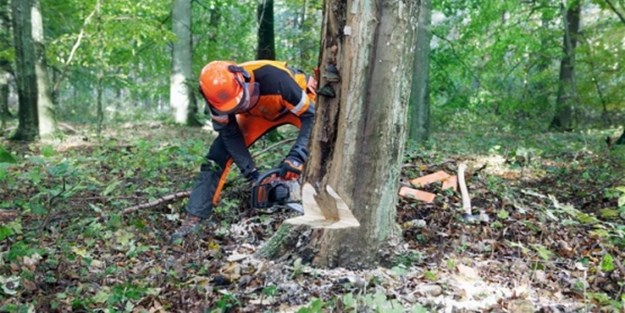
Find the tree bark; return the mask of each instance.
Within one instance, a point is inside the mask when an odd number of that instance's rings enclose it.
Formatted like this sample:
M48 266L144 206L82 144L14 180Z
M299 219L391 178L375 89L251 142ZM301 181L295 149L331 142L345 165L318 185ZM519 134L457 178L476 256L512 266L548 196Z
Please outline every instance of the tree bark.
M11 114L9 110L9 100L8 102L9 96L9 74L0 67L0 116L3 120L11 117Z
M192 70L192 47L191 0L174 0L172 11L172 26L176 39L173 44L172 55L172 70L170 80L170 104L174 111L175 119L176 123L184 125L196 126L200 125L195 116L197 109L194 94L190 83L193 79Z
M97 134L100 135L102 131L103 127L104 117L102 97L103 91L103 79L104 75L102 71L97 75L96 88L96 110Z
M625 145L625 125L622 126L624 126L624 130L620 137L619 137L615 143L615 144L620 145Z
M410 99L410 107L409 140L414 143L422 142L428 139L430 134L430 120L429 83L429 58L431 34L431 0L420 0L418 10L418 20L415 43L415 55L414 60Z
M276 55L275 50L274 18L274 5L273 0L264 0L258 5L257 12L257 16L259 25L258 30L258 36L257 59L275 60Z
M560 67L559 82L555 114L550 126L551 130L564 131L571 131L573 128L573 111L578 99L575 77L575 50L580 27L580 20L581 6L577 0L567 8L562 3L564 33L563 40L563 56Z
M11 117L9 109L9 81L11 69L11 62L6 57L1 57L0 60L0 124L0 132L4 128L4 124L7 119ZM10 49L10 20L8 16L9 11L8 8L9 0L0 0L0 51Z
M39 127L37 101L38 96L37 85L37 77L35 68L36 56L32 32L31 13L34 0L12 0L11 3L14 38L16 57L16 80L19 105L18 110L18 127L12 139L17 140L33 141L39 134Z
M399 234L395 225L395 210L401 162L405 144L409 90L413 57L410 41L414 32L410 26L415 24L416 1L383 0L375 1L328 0L325 7L321 51L321 77L320 86L331 85L336 91L333 99L320 96L310 147L311 155L306 168L305 181L316 187L318 193L323 194L326 185L332 186L351 209L361 226L342 230L327 230L315 232L311 244L318 252L313 261L317 266L360 268L374 266L379 260L381 249ZM338 68L340 83L335 79L329 80L328 69Z
M39 0L34 0L32 8L32 32L35 54L35 68L38 96L37 101L39 125L39 134L43 137L49 136L56 132L58 128L55 113L54 105L52 101L49 76L46 59L43 25L43 20L41 12Z

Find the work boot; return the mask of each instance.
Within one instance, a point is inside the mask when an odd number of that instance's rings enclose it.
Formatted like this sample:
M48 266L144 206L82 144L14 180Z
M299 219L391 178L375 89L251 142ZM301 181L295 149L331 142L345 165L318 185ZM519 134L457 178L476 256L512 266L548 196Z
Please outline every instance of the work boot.
M188 234L198 231L200 227L203 220L201 217L191 215L187 215L180 227L178 227L171 237L171 241L172 243L179 239L185 238Z

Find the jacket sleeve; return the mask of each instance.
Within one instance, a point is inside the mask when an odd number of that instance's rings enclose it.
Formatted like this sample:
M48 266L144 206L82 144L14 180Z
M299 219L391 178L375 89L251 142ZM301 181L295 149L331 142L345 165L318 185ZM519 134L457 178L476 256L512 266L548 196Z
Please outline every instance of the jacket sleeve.
M307 160L308 154L307 148L308 144L314 121L315 113L315 109L314 104L310 100L306 111L302 112L299 116L301 124L298 136L294 144L288 153L287 158L295 158L303 163Z
M256 166L250 153L245 144L245 142L234 115L227 115L216 119L213 115L213 127L215 131L217 131L222 138L225 146L228 152L237 166L241 171L244 177L249 178L251 174L256 171Z

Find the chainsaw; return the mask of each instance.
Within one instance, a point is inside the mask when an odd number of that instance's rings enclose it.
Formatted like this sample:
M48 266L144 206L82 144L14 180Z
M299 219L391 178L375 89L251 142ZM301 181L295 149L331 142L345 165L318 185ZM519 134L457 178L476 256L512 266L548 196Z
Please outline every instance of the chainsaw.
M263 173L254 183L252 188L251 203L251 207L257 209L270 208L276 206L286 206L301 213L304 213L301 203L301 184L296 180L285 180L280 177L280 169L275 168Z

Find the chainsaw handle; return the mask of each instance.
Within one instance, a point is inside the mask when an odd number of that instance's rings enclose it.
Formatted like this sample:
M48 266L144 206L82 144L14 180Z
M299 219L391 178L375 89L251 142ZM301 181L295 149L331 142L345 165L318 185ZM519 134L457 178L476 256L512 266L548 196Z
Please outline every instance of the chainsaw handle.
M254 183L254 186L258 186L258 185L262 184L265 179L271 177L272 175L276 175L279 176L281 169L279 168L275 168L265 172L258 177Z

